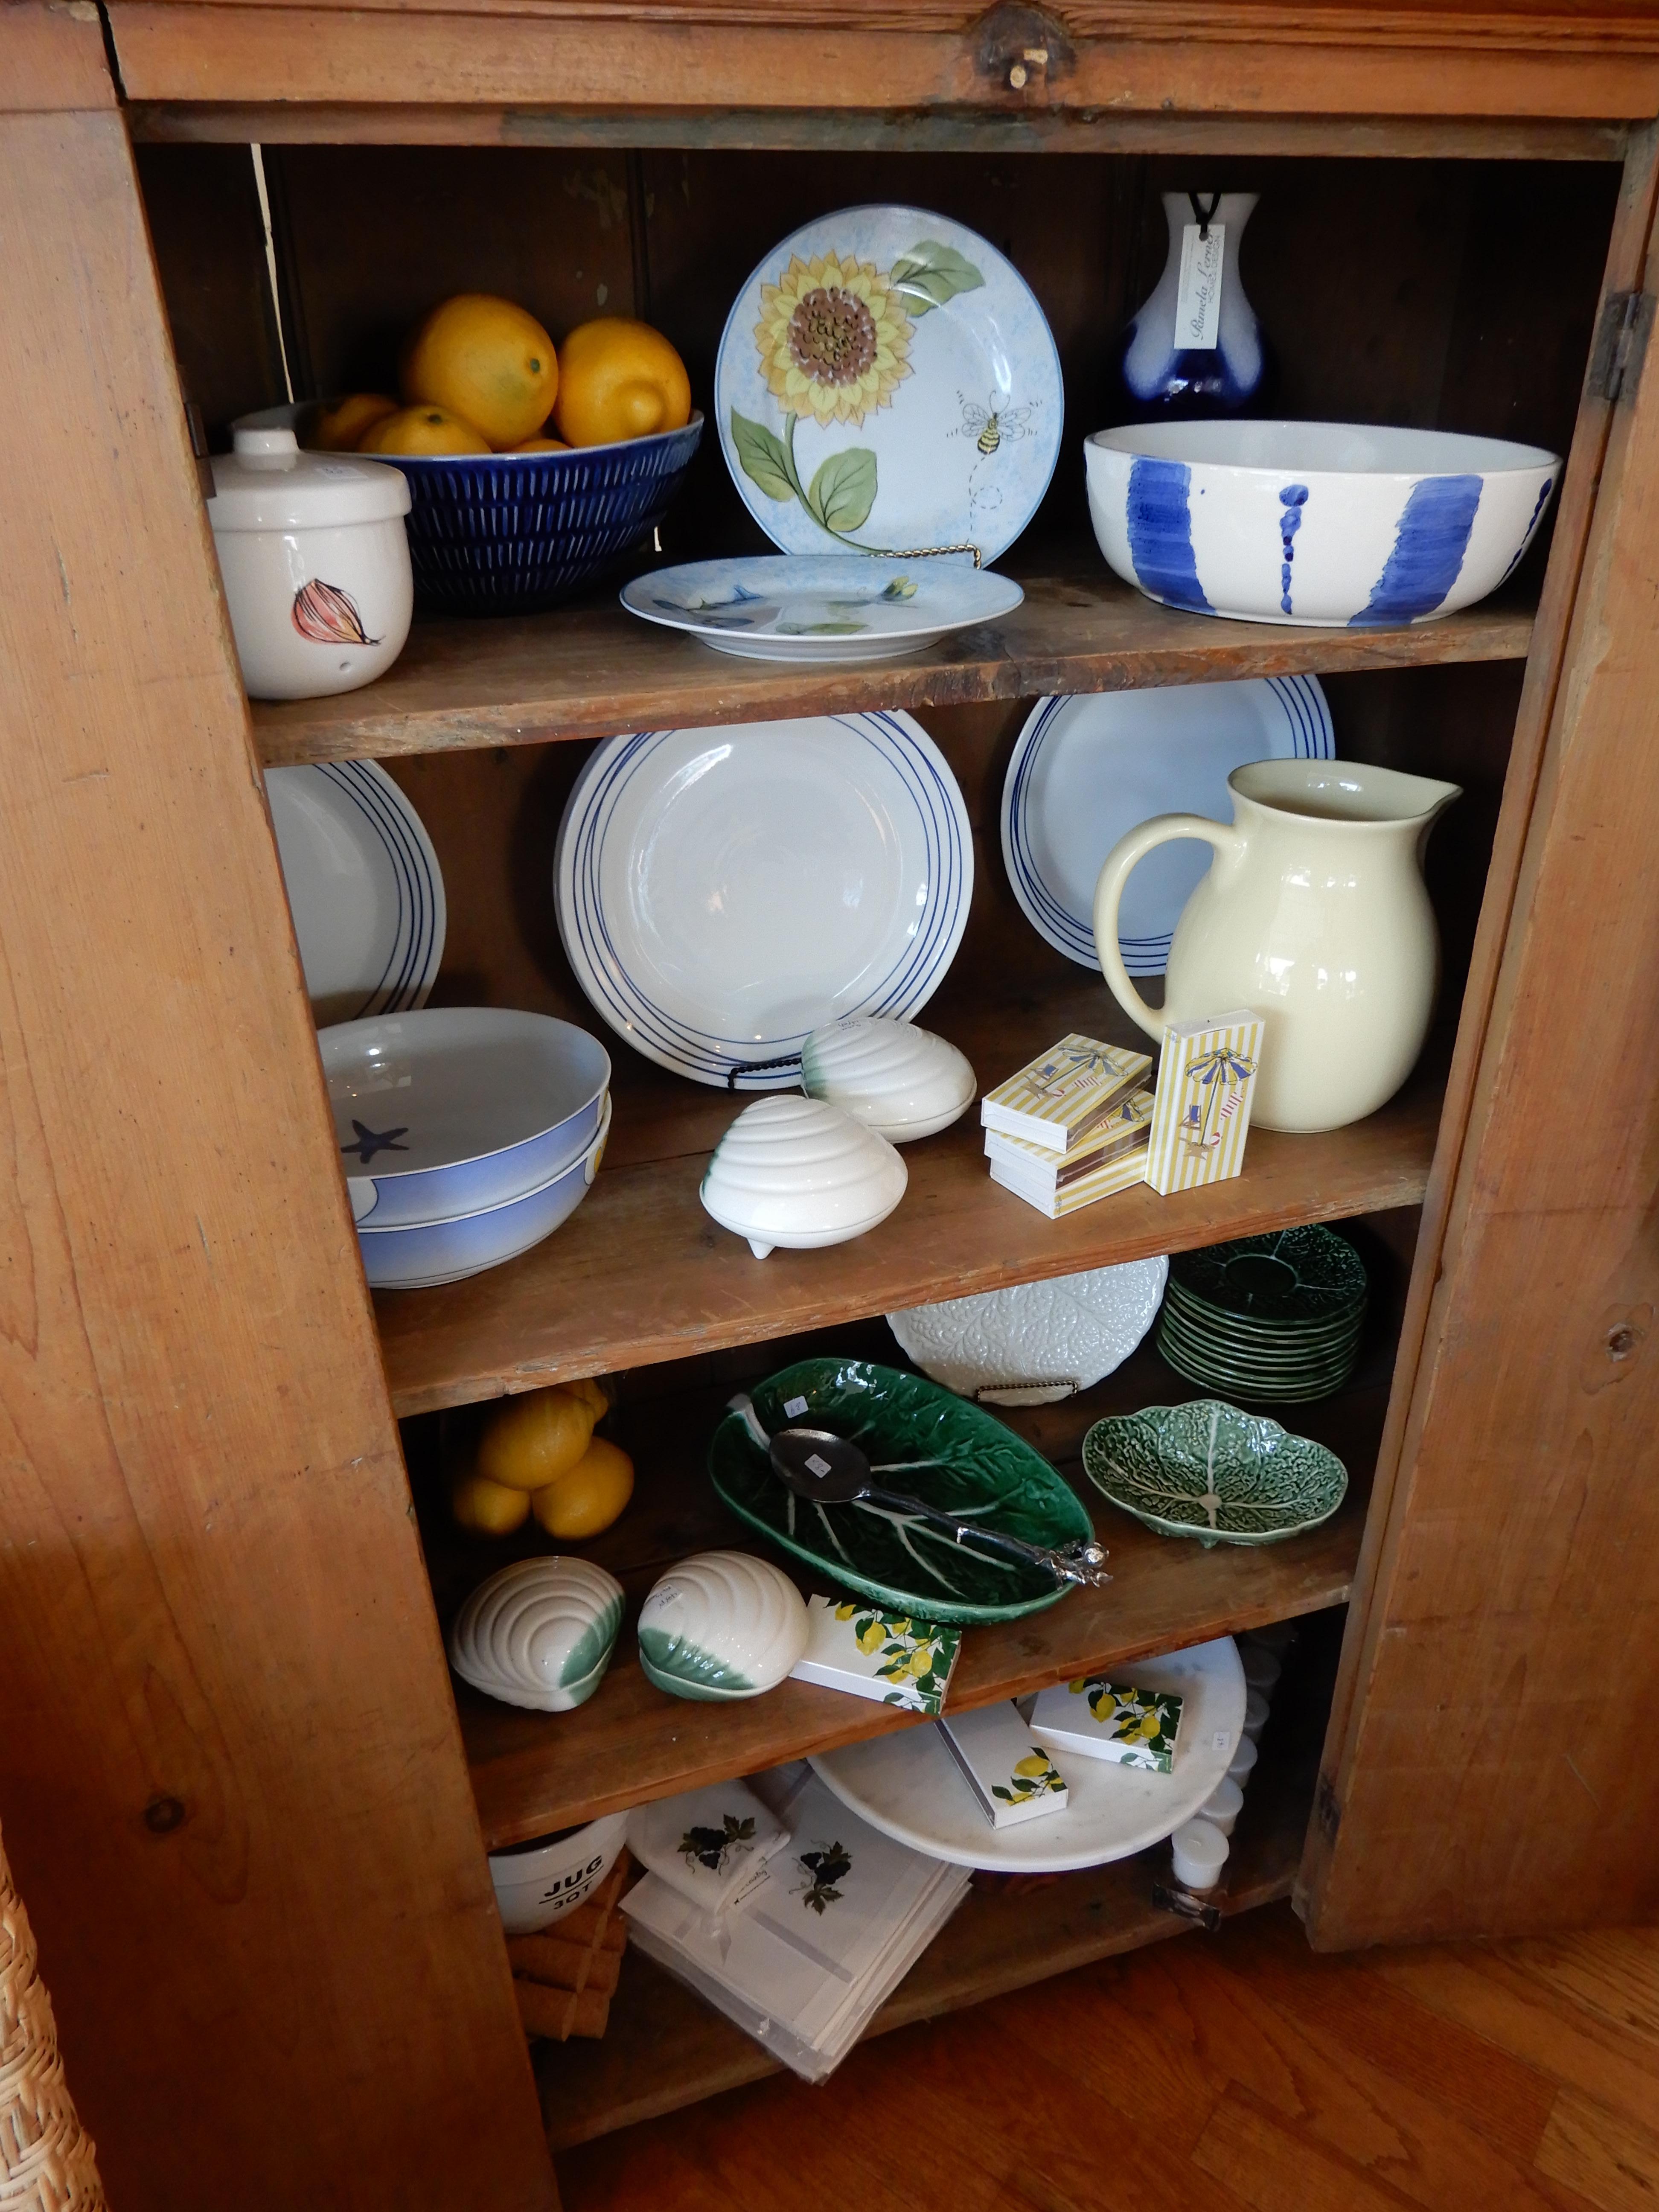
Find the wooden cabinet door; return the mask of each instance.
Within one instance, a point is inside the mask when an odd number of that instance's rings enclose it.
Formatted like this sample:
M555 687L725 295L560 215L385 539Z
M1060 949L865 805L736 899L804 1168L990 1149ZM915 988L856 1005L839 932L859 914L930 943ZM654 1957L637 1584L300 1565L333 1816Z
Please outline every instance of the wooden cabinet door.
M1299 1899L1319 1947L1650 1918L1659 1905L1659 1769L1644 1744L1659 1680L1659 347L1616 400L1585 398L1522 711L1379 1476L1380 1490L1360 1573ZM1608 266L1608 293L1656 289L1652 134L1629 159Z
M113 2203L130 2212L349 2210L547 2212L556 2196L341 1176L307 1001L124 125L112 95L95 10L21 5L0 15L0 485L4 485L0 629L0 1817L55 2002L65 2061Z

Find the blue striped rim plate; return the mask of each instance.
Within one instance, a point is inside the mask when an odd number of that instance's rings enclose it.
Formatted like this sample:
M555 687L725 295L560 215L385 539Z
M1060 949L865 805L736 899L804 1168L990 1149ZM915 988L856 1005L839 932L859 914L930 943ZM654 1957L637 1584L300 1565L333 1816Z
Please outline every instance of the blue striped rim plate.
M1266 758L1332 758L1333 726L1322 689L1314 677L1291 677L1042 698L1018 739L1005 781L1001 817L1002 849L1011 886L1029 921L1050 945L1085 967L1097 969L1092 915L1095 884L1104 860L1120 838L1152 816L1183 811L1228 822L1232 811L1226 776L1245 762ZM1131 975L1164 973L1176 921L1212 857L1209 847L1186 839L1159 848L1133 872L1121 902L1120 945Z
M799 1082L799 1051L812 1028L847 1016L912 1017L943 981L964 930L973 884L972 833L962 795L944 756L908 714L883 712L618 736L595 749L571 793L559 831L554 872L559 933L578 981L599 1012L621 1037L659 1065L704 1084L748 1090L784 1089Z
M373 762L359 761L277 768L266 771L265 781L282 867L314 1018L321 1027L424 1006L441 963L447 923L444 886L435 853L416 810L386 772Z

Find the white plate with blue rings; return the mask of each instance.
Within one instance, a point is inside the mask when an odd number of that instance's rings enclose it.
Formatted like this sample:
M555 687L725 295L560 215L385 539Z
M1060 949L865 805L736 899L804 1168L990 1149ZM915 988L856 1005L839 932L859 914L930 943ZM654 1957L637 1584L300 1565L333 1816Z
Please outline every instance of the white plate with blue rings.
M539 1013L492 1007L428 1008L324 1029L319 1046L356 1220L378 1227L438 1223L502 1205L542 1186L586 1150L599 1128L611 1074L610 1056L596 1037L572 1024Z
M864 662L921 651L950 632L1000 619L1023 604L1024 590L1007 578L973 568L968 556L902 564L859 554L823 556L765 556L702 562L656 571L629 581L619 595L625 609L645 620L687 632L714 650L751 659L801 663Z
M414 808L386 773L374 762L355 761L270 769L264 776L279 855L313 1016L320 1026L422 1006L436 979L445 944L447 914L443 882L434 848Z
M799 1080L799 1051L811 1030L848 1015L909 1018L926 1002L947 972L966 923L973 883L972 832L961 793L943 754L908 714L881 712L641 733L607 740L591 755L566 805L553 871L560 937L582 990L616 1033L659 1065L705 1084L748 1091L793 1087Z
M1226 823L1233 816L1227 775L1242 763L1265 758L1331 758L1334 750L1329 708L1316 678L1295 676L1040 699L1023 729L1005 779L1001 815L1002 852L1011 885L1025 917L1049 944L1082 966L1098 969L1092 915L1095 884L1106 858L1120 838L1148 817L1175 812L1195 813ZM1133 872L1121 904L1120 947L1131 975L1164 974L1175 923L1213 857L1210 847L1185 838L1160 847Z
M942 215L902 206L860 206L826 216L798 229L763 258L737 297L724 330L715 368L714 408L722 450L741 496L763 530L787 553L879 552L907 556L957 550L988 565L1020 534L1045 494L1058 456L1065 413L1060 366L1053 337L1036 297L1010 262L983 237Z

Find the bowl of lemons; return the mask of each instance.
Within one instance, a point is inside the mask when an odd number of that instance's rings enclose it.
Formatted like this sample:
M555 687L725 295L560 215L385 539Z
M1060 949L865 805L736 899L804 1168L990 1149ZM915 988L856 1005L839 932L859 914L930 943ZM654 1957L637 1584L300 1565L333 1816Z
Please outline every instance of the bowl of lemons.
M438 304L408 335L399 356L398 395L360 392L299 411L301 444L314 451L362 453L397 466L407 479L412 504L405 519L417 611L428 614L538 612L564 600L651 535L672 506L702 436L703 416L692 408L690 380L675 347L652 326L628 316L602 316L569 331L561 344L521 306L489 294L459 294Z

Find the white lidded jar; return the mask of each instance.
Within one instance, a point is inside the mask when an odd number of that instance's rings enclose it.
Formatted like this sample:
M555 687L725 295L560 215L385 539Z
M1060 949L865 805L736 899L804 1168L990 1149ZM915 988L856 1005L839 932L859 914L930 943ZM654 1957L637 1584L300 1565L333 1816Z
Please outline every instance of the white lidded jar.
M234 453L211 461L216 491L208 506L244 682L252 698L284 699L328 696L366 685L390 668L406 642L413 603L411 566L403 520L411 503L407 479L397 468L352 455L301 453L292 428L243 427L234 430Z

